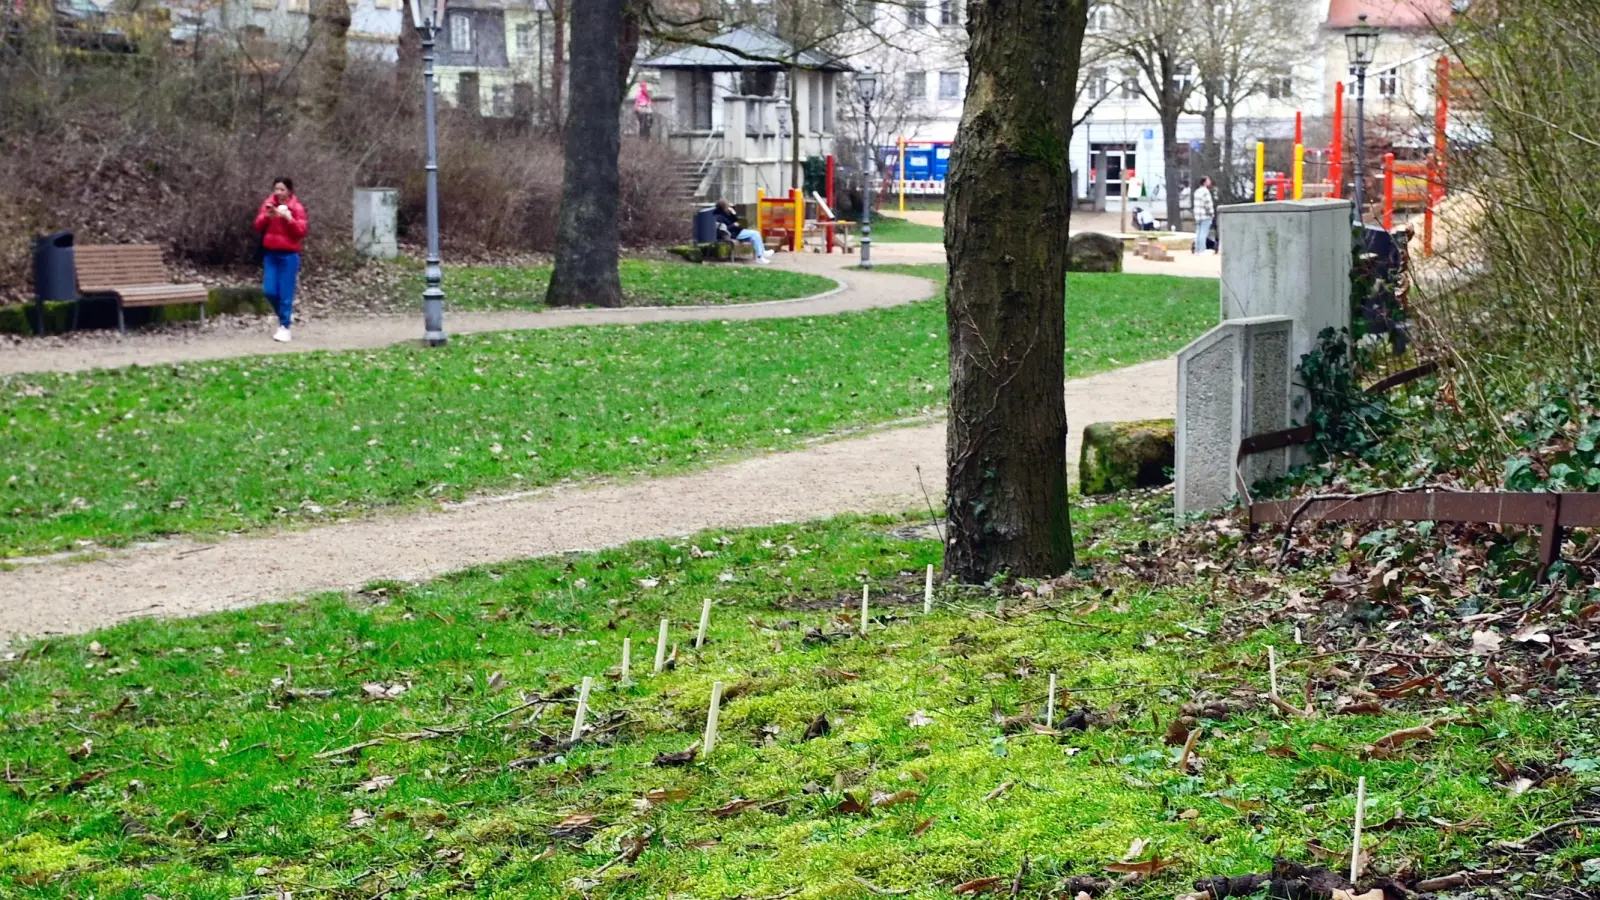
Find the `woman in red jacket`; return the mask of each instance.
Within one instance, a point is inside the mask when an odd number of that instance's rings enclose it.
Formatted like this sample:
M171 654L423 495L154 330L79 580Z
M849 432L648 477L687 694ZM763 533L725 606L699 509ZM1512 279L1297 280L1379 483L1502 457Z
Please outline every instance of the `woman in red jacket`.
M254 222L254 229L261 234L264 251L264 269L263 290L278 315L279 327L274 335L275 341L286 342L291 340L290 327L301 252L308 227L306 210L294 194L292 179L281 176L274 181L272 194L262 203Z

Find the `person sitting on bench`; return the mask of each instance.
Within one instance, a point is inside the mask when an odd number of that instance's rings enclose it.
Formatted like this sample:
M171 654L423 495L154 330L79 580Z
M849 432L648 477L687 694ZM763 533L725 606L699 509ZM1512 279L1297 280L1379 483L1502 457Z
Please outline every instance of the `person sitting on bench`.
M716 205L714 214L718 224L719 233L731 241L748 242L752 245L757 263L764 264L769 262L773 254L765 249L764 242L759 232L740 225L737 215L726 200L719 200Z
M1141 207L1135 209L1134 216L1135 227L1141 231L1152 231L1156 230L1156 223L1154 217L1147 209Z

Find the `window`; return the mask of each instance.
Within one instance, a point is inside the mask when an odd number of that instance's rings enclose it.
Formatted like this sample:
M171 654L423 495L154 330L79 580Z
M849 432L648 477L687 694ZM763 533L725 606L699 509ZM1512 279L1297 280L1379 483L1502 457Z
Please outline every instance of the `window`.
M1378 74L1378 92L1381 97L1388 99L1392 99L1398 96L1398 88L1399 84L1398 69L1389 69Z
M927 73L923 71L906 72L905 79L905 96L907 100L926 100L926 79Z
M960 99L961 76L959 72L941 72L939 76L939 99L944 100L951 100Z
M472 26L471 19L465 15L457 14L449 17L449 33L450 49L454 52L466 53L472 50Z
M1137 100L1139 96L1139 76L1136 69L1129 68L1123 70L1120 85L1119 99L1125 101Z
M1105 99L1109 93L1109 85L1108 70L1103 67L1097 67L1089 71L1084 90L1086 98L1091 101L1097 101Z
M533 49L534 34L532 23L519 23L516 27L516 47L520 55L530 53Z
M1192 65L1185 64L1177 67L1174 72L1173 79L1175 85L1180 91L1192 87L1194 80L1194 70Z
M1112 21L1112 11L1106 6L1096 6L1089 12L1088 31L1102 33L1110 30Z
M1347 78L1344 84L1345 92L1346 96L1354 97L1356 93L1356 85L1358 77L1358 68L1355 66L1349 66L1347 72Z
M491 95L492 109L492 115L496 117L508 117L511 113L511 98L509 85L497 84L492 87Z
M1286 69L1280 68L1269 73L1265 80L1265 93L1269 99L1280 100L1285 100L1293 98L1293 86L1291 73Z
M677 78L677 98L674 106L678 128L689 131L710 131L713 126L712 104L714 91L712 73L699 70L681 70L675 73Z
M959 24L959 14L954 0L940 0L940 26L953 26Z
M807 117L805 128L807 132L816 133L821 131L822 117L822 99L824 91L824 73L814 72L809 75L807 86Z
M906 0L906 14L907 24L911 26L927 25L926 5L924 0Z
M837 83L836 74L832 72L823 72L822 77L822 114L821 131L825 134L832 134L835 130L835 99L837 91Z

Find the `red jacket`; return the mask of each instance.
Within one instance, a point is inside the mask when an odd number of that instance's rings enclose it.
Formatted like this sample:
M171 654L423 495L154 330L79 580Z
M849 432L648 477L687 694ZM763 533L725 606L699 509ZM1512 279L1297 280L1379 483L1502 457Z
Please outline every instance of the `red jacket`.
M254 229L262 234L262 243L265 250L297 253L301 251L308 228L307 213L298 198L291 196L287 204L292 216L292 221L285 220L276 213L277 200L270 194L263 203L254 221Z

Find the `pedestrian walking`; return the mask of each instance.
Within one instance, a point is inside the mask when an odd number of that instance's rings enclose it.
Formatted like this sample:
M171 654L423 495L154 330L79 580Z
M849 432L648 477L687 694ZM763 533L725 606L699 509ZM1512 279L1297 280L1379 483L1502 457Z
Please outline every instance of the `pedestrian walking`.
M263 202L254 221L254 229L261 234L263 253L263 290L277 315L279 326L273 336L274 341L290 342L293 306L304 240L308 229L306 210L294 193L293 180L287 177L274 179L272 192Z

